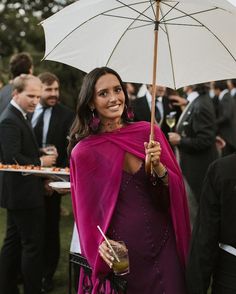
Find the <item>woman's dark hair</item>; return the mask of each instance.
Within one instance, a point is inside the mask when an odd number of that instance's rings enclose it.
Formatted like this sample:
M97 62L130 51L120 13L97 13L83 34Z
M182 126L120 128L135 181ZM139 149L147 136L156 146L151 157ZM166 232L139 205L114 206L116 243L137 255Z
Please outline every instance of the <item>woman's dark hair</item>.
M129 105L129 101L127 91L125 86L118 73L112 69L107 67L99 67L101 68L96 68L86 75L84 78L78 99L76 112L76 116L71 128L70 132L68 150L69 155L77 142L91 134L95 134L100 130L94 131L90 128L89 124L92 118L93 114L90 108L90 105L94 97L95 85L99 78L107 74L111 74L116 76L119 81L124 93L125 97L125 104L126 106L122 115L122 122L130 122L127 111Z

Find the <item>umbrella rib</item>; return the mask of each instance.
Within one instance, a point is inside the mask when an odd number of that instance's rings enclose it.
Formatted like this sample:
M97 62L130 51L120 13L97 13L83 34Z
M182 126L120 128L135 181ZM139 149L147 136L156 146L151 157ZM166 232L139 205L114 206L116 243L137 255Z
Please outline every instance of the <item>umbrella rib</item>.
M163 22L162 22L159 24L170 25L184 26L197 27L203 27L203 25L191 24L177 23L169 23L165 21Z
M147 20L137 19L135 18L122 16L109 14L104 13L100 14L105 16L112 17L113 17L125 19L137 21L144 22L151 24L153 24L153 21Z
M165 15L161 17L160 21L161 23L162 19L165 19L166 16L174 9L175 9L175 8L179 3L180 2L176 3L173 7L172 5L171 8Z
M151 0L149 0L150 4L151 5L154 17L155 20L156 18L156 14Z
M167 33L163 27L161 26L158 27L161 29L166 35Z
M168 4L165 3L166 6L171 7L176 10L184 14L181 16L165 20L167 21L171 21L179 19L193 16L197 14L200 14L213 11L218 9L217 8L217 7L205 10L198 11L193 13L188 14L181 10L177 8L175 7L177 6L172 6Z
M162 30L166 33L168 45L170 57L171 64L172 74L173 82L175 90L176 88L176 81L174 67L173 57L171 48L169 35L167 26L164 23L165 31L164 29ZM161 14L162 14L162 10L160 9ZM166 16L161 17L163 18Z
M120 42L122 38L130 28L133 24L136 21L134 20L135 21L131 22L124 32L122 34L116 43L116 44L113 49L106 63L106 65L107 67L113 54L115 50ZM145 9L142 13L141 11L140 13L137 17L137 20L142 14L143 16L143 12L145 12L150 8L150 6L146 8Z
M154 23L151 23L143 25L132 27L133 28L128 28L127 31L130 30L128 31L132 30L144 27L152 25Z
M134 11L140 15L138 16L142 15L143 16L151 21L153 21L153 19L144 14L137 10L132 7L131 8L131 5L126 4L123 2L119 0L114 0L117 2L123 5L129 9L133 10ZM133 4L132 6L134 6L134 2ZM135 4L139 4L141 3L137 3ZM150 1L145 1L148 2Z

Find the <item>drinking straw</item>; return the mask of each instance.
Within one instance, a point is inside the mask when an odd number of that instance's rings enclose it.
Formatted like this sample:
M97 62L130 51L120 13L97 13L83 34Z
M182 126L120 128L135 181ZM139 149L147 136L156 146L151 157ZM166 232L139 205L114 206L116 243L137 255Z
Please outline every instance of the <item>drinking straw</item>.
M107 244L111 250L114 255L114 256L119 263L120 261L117 255L111 245L107 238L103 232L99 225L97 225L97 227L101 234L105 240Z

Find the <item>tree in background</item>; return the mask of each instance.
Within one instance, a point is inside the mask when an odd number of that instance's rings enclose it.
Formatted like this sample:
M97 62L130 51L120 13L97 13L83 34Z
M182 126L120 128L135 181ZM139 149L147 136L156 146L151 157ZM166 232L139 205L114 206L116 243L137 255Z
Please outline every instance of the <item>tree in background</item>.
M44 39L43 28L38 24L43 20L60 10L64 7L76 1L73 0L56 0L52 1L46 0L11 0L2 0L0 4L0 72L5 80L10 77L8 75L8 64L10 56L15 53L25 51L29 52L33 56L35 70L35 74L45 71L50 71L56 74L60 78L62 92L61 94L62 102L72 108L75 108L77 98L83 74L81 71L60 63L45 61L41 61L44 54Z

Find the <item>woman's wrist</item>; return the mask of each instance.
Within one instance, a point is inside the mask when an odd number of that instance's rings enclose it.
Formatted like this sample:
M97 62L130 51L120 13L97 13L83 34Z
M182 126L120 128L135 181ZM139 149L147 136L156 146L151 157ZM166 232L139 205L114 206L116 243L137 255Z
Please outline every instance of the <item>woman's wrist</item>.
M156 174L158 179L162 180L164 183L168 185L168 171L166 167L161 163L158 163L160 164L156 166L155 165L154 170Z
M157 164L159 165L154 166L154 169L156 174L158 178L160 178L164 177L167 172L167 170L165 166L161 163Z

